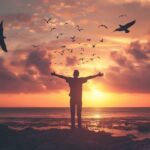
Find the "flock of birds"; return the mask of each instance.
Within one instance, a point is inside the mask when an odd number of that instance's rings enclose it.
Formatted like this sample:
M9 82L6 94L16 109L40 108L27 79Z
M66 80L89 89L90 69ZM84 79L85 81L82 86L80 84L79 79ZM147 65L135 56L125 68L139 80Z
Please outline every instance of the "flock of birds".
M77 42L77 38L76 36L72 36L69 38L72 43L75 43L79 45L78 47L80 47L80 53L79 51L80 56L84 56L83 55L85 51L85 48L82 46L86 45L92 41L92 39L90 38L85 39L86 43ZM128 33L131 31L128 29L136 23L136 20L133 20L123 25L119 25L119 27L114 30L114 32L118 31L119 32L123 32ZM8 52L7 47L5 43L5 38L6 38L3 33L3 21L1 21L0 26L0 44L1 48L4 52ZM81 62L83 64L85 63L89 63L87 62L94 61L96 59L100 59L100 56L97 56L96 53L93 53L89 55L91 56L87 58L83 57L80 57L78 60L78 64L79 66ZM74 52L74 50L73 48L69 48L65 45L63 45L60 47L61 51L56 51L58 50L52 51L56 54L60 54L62 57L65 53L69 53L70 54ZM84 29L79 26L81 25L75 25L75 29L80 32L82 32ZM47 18L49 19L43 18L44 22L47 24L51 23L52 19L53 18ZM101 24L97 26L99 27L97 28L103 28L108 30L109 29L107 25L103 24ZM56 38L57 40L61 38L64 34L63 32L56 34ZM98 43L94 44L93 43L91 44L90 44L92 48L95 48L97 44ZM50 31L53 32L51 31L58 29L55 27L50 27ZM122 14L118 17L127 17L127 15L126 14ZM104 39L102 38L97 42L102 43L104 42ZM40 47L40 45L31 45L35 48L36 48ZM64 25L69 25L69 23L67 22L65 22ZM57 62L53 64L63 64ZM57 57L52 57L55 58Z
M94 45L91 38L87 38L85 39L85 43L77 42L78 41L76 36L70 36L69 38L72 43L79 44L76 46L80 49L79 54L81 57L78 58L78 63L76 64L80 65L81 63L84 64L95 60L96 59L100 59L100 56L97 56L96 53L93 53L87 56L89 56L87 59L84 55L83 57L85 50L84 45L90 45L92 49L93 48L97 48L96 47L98 43L103 43L104 41L104 39L102 38L96 42ZM120 26L113 31L115 32L117 31L122 32L128 33L130 32L129 28L136 23L136 20L134 20L122 25L118 25ZM68 53L72 53L77 51L76 50L72 48L70 48L66 45L61 45L60 48L62 50L55 50L54 53L56 54L60 54L62 56ZM81 28L80 25L74 25L74 27L77 31L81 32L85 30L86 29ZM98 24L98 28L103 28L108 30L109 28L108 26L104 24L100 24L99 26ZM52 18L47 18L49 19L44 18L43 20L44 20L46 24L50 24L52 20ZM56 39L60 39L64 34L63 32L56 34ZM126 17L128 16L125 14L121 14L119 17L119 18ZM56 30L58 28L54 27L50 27L50 31ZM53 63L59 65L63 64L62 62L58 63L58 62ZM63 26L68 25L70 24L67 22L65 22ZM56 58L58 57L54 57L52 58ZM89 43L92 42L92 44ZM35 47L35 45L32 46Z

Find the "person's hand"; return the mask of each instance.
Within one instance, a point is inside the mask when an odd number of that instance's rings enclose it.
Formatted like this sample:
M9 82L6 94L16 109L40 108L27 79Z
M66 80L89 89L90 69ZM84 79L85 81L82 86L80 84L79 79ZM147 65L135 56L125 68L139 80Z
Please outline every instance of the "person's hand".
M55 72L51 72L51 75L56 75L56 73Z
M105 75L104 74L100 72L96 75L101 76Z

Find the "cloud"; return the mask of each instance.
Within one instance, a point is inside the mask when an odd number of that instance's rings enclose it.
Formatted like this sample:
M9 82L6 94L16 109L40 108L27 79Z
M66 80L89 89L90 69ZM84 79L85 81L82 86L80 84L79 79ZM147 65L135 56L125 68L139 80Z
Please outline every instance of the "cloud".
M35 66L41 74L45 75L49 75L50 73L50 68L51 62L49 56L47 56L45 51L33 51L27 56L26 63L26 67Z
M8 65L5 60L1 57L0 58L0 93L36 93L49 92L62 90L66 86L64 81L62 80L57 78L53 79L52 78L50 74L51 70L51 57L46 51L42 50L31 50L33 51L27 52L29 53L24 52L20 53L18 50L18 58L15 62L14 58L10 58L12 59ZM24 53L25 57L19 57L19 55L23 55L21 54ZM16 51L15 54L17 53Z
M33 77L28 75L29 74L23 73L18 75L16 74L12 71L8 69L4 63L4 61L1 57L0 60L0 84L1 82L0 89L0 93L10 93L31 92L31 93L37 91L43 91L43 89L41 85L39 84L38 83Z
M116 51L112 51L110 54L112 59L119 65L121 66L125 66L127 62L127 58L124 56L120 54Z
M150 57L146 54L149 52L150 48L148 42L147 44L143 46L144 45L141 45L139 41L134 41L136 42L132 42L127 50L128 53L130 54L136 59L140 61L141 60L146 60L144 59L148 60L149 58ZM147 48L149 49L144 49Z
M110 55L112 59L115 63L115 65L111 65L108 69L106 73L106 76L103 84L107 86L107 88L111 90L112 91L119 92L138 93L149 93L150 91L150 77L149 79L150 74L149 51L150 47L149 42L143 44L139 42L133 42L128 46L127 50L123 51L126 53L120 52L111 52L111 55Z

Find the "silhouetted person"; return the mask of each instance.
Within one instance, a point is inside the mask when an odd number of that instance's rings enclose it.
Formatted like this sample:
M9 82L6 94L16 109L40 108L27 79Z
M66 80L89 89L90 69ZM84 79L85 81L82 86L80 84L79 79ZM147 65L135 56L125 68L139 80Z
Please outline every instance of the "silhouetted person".
M101 72L95 75L93 75L91 76L78 78L79 76L79 72L78 70L74 70L73 76L75 77L71 78L73 77L68 77L61 75L56 74L55 72L54 72L50 74L66 80L67 84L68 83L70 87L70 95L69 93L70 99L70 103L71 119L71 128L75 128L75 106L77 106L77 110L78 124L78 128L81 128L82 127L81 120L82 103L82 84L86 82L87 82L87 80L100 76L103 76L103 72L102 74Z

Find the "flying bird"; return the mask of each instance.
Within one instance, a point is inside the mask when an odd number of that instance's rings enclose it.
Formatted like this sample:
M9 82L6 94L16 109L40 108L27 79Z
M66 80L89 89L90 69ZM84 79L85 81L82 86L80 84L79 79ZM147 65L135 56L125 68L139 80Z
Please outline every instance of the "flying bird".
M60 34L57 34L56 38L59 39L60 36L63 36L63 33L58 33Z
M66 45L62 45L61 48L66 48Z
M80 31L85 30L81 28L76 29L80 32Z
M52 19L53 18L45 19L46 18L42 19L47 23L49 23Z
M59 33L60 36L63 36L64 33Z
M70 41L75 42L76 40L76 38L77 37L73 36L69 38L72 40Z
M79 24L78 26L77 24L76 27L79 32L83 30L85 29L80 28Z
M120 27L114 30L114 32L117 31L124 31L125 33L129 33L130 31L131 30L127 30L136 23L136 20L134 20L124 25L119 25Z
M3 34L3 21L1 21L0 26L0 45L1 47L4 52L8 52L7 49L4 39L6 38Z
M64 25L68 25L70 23L66 22L65 21Z
M68 50L71 52L69 53L73 53L73 49Z
M104 41L103 37L102 39L99 40L99 42L103 43Z
M73 49L67 48L66 50L71 53L73 53Z
M118 16L120 17L119 18L123 17L127 17L127 15L126 14L122 14Z
M56 30L56 28L54 27L49 30L51 31Z
M56 39L59 39L59 35L58 36L57 34Z
M37 48L40 46L38 45L34 45L33 43L32 47Z
M106 29L108 29L108 26L107 26L103 24L102 24L98 26L98 28L103 27Z
M85 39L89 42L92 40L89 38Z
M96 44L92 44L92 47L95 48L96 46Z

